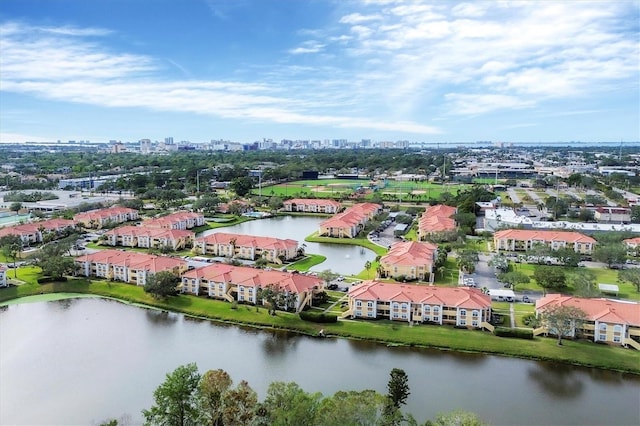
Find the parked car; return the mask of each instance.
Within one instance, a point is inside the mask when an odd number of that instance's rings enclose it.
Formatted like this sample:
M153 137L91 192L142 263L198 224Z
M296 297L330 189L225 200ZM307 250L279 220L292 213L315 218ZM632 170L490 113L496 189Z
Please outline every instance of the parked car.
M338 289L338 285L334 283L330 284L329 284L327 288L330 290L336 290Z

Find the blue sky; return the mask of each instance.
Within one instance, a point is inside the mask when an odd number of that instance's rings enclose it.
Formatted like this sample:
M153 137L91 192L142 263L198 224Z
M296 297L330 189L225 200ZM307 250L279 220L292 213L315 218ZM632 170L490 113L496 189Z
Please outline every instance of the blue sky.
M177 141L205 142L215 138L249 143L263 138L292 139L404 140L430 142L516 141L640 141L640 1L482 1L312 0L0 0L0 142L53 140L134 141L145 138L160 140L171 135Z

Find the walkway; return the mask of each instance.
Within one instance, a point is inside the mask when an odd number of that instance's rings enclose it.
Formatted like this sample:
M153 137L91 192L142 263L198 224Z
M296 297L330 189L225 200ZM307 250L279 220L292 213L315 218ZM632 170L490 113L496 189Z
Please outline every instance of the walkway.
M515 322L515 313L514 304L512 303L510 303L510 326L513 330L516 327Z

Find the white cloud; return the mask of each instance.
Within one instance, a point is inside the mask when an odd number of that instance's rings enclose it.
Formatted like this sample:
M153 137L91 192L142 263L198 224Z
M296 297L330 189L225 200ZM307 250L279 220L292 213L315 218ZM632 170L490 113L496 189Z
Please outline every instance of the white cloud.
M339 22L343 24L359 24L365 22L375 21L381 19L381 15L363 15L359 13L353 13L342 17Z
M0 87L3 91L33 95L39 98L115 108L124 107L207 115L230 119L237 119L278 123L333 126L339 128L375 129L425 134L440 132L436 128L407 120L382 119L378 117L322 113L327 107L330 112L343 108L342 98L349 95L308 93L306 97L298 91L306 82L285 81L280 84L197 80L167 80L160 77L160 62L146 56L110 52L101 45L67 37L63 32L50 31L40 37L28 36L14 27L11 36L2 38ZM343 90L346 82L331 80L327 82L314 82L319 89ZM316 52L325 46L315 41L306 41L301 48ZM299 67L297 72L308 73L311 68Z
M463 115L476 115L503 109L520 109L533 106L533 102L518 97L499 94L468 94L450 93L445 95L445 99L449 105L449 108L452 114Z

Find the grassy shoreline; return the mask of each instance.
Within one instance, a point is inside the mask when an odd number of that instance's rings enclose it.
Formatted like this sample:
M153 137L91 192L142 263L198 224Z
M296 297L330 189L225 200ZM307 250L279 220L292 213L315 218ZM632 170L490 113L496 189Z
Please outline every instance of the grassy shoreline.
M538 337L532 340L522 340L497 337L487 332L455 329L449 326L418 325L414 326L385 320L361 321L344 320L334 324L318 324L301 321L296 314L280 312L275 316L270 316L265 308L248 305L239 305L234 309L230 303L194 296L182 295L164 300L157 300L145 293L142 288L127 284L81 279L73 279L65 282L40 285L32 281L20 286L0 290L0 305L18 302L24 297L37 295L66 294L71 297L91 295L115 299L138 306L182 313L189 316L225 323L268 329L285 330L311 336L317 336L320 329L324 329L325 334L334 337L371 341L383 344L487 354L555 362L616 371L640 375L640 353L633 350L579 341L567 341L559 348L553 338Z

